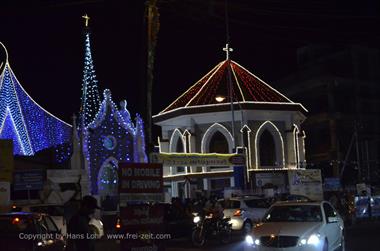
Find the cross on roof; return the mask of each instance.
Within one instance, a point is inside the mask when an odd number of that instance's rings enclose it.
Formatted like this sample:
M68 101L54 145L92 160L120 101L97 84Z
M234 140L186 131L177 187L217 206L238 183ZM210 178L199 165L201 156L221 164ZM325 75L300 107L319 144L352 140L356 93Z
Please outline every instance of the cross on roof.
M90 18L86 13L84 16L81 17L85 19L85 27L88 27L88 23Z
M223 51L227 52L226 53L226 60L229 60L229 55L231 51L232 53L233 49L234 48L230 48L228 42L225 47L224 46Z

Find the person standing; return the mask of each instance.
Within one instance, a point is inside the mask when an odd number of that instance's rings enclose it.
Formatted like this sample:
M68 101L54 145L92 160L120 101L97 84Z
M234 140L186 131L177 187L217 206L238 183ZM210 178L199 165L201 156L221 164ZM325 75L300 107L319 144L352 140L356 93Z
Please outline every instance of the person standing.
M70 220L68 224L67 235L67 251L95 251L95 239L91 231L89 226L90 216L95 213L95 209L101 209L97 204L97 200L92 196L87 195L83 197L80 206L79 210Z

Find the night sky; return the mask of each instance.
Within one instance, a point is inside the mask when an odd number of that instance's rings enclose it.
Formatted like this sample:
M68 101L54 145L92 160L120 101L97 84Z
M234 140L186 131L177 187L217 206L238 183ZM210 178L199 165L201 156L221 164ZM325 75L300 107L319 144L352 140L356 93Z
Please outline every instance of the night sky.
M144 0L106 1L65 1L61 0L29 1L27 5L21 5L24 1L13 0L0 3L0 39L8 48L9 62L19 81L36 102L53 114L70 123L72 114L79 112L84 54L83 20L81 16L86 13L91 17L90 21L93 58L100 90L111 89L114 101L118 103L121 99L127 99L131 114L144 113L144 97L146 44L144 20ZM228 4L230 39L234 51L231 58L270 84L297 70L296 48L307 44L318 43L337 45L357 44L380 48L379 29L379 1L365 0L352 3L345 1L247 0L230 0ZM160 30L158 36L154 81L153 114L157 114L217 64L226 58L222 49L226 43L225 0L158 0L160 16ZM4 60L2 51L0 61Z

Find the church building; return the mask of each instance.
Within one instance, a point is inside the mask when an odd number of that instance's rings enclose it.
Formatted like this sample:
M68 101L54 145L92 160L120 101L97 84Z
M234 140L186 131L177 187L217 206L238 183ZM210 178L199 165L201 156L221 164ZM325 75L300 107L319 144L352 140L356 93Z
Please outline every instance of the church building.
M302 124L306 117L307 110L299 103L294 102L239 64L228 57L231 50L227 44L225 49L226 53L226 59L218 64L180 96L159 113L153 116L154 123L161 127L161 136L158 143L160 153L233 153L240 152L246 154L245 181L245 189L255 189L270 183L275 185L280 189L286 189L286 170L302 168L305 163L304 141L306 136L302 128ZM234 167L228 166L223 167L203 166L164 166L164 178L166 190L172 197L192 197L196 191L220 192L227 188L232 188L236 186L234 176Z

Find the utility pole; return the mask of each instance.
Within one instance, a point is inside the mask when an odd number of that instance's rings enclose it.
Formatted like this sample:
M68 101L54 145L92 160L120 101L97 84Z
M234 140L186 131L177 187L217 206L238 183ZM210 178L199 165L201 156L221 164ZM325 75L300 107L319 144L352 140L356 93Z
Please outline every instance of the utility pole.
M146 3L147 32L147 95L147 102L146 100L147 112L146 120L147 126L146 125L147 138L148 152L152 152L153 148L152 133L152 92L153 86L154 68L155 50L157 42L157 35L159 31L159 25L160 27L159 18L159 14L157 6L157 0L147 0Z

